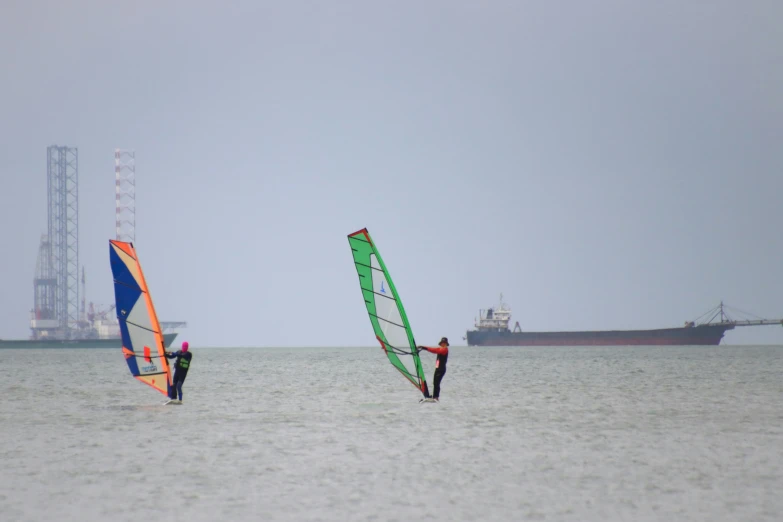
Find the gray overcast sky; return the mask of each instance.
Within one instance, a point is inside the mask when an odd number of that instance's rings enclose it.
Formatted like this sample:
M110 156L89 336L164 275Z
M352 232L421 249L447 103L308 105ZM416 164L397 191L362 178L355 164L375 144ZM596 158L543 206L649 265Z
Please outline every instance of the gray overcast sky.
M181 338L203 346L372 345L374 341L345 235L367 225L399 289L419 343L432 345L444 334L459 342L479 309L494 305L501 290L525 330L668 327L695 318L720 301L768 317L783 318L782 246L783 132L783 7L782 1L645 1L561 2L489 1L181 2L4 1L0 18L0 245L0 338L26 338L39 237L46 229L46 147L56 143L80 148L80 258L87 271L89 302L114 302L107 241L114 236L114 148L135 149L137 157L136 245L161 320L188 320ZM728 332L728 343L783 342L783 328L766 327Z

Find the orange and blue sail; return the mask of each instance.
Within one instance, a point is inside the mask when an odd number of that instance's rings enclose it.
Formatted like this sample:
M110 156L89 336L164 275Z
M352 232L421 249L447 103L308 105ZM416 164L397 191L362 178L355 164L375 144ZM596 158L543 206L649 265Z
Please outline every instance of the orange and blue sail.
M411 327L399 296L386 267L366 228L353 233L348 236L367 312L376 337L392 365L425 396L428 396L427 384Z
M171 371L165 353L164 338L133 243L110 240L110 262L114 280L115 300L122 341L122 351L130 371L135 378L168 396L172 385Z

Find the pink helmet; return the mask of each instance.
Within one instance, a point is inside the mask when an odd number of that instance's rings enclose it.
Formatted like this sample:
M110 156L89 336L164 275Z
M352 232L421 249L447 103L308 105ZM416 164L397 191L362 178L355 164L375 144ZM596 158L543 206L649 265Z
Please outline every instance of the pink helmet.
M187 341L183 341L185 342L182 342L181 349L183 352L187 352L189 348L189 345Z

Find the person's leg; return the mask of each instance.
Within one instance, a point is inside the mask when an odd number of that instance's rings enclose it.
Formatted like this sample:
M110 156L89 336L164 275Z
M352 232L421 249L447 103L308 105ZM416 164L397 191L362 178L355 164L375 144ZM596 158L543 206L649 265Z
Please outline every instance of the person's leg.
M169 388L169 396L171 400L176 400L177 398L177 382L179 378L178 372L175 368L171 386Z
M444 374L440 369L436 369L434 377L434 389L433 398L438 399L440 390L440 384Z
M184 381L182 380L178 380L176 384L176 387L178 395L180 401L182 401L183 396L182 387Z

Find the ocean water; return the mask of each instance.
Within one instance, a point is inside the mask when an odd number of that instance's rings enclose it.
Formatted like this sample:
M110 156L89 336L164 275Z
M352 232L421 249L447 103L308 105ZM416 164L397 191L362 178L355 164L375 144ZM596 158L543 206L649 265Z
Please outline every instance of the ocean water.
M165 397L131 378L119 350L0 350L0 519L4 521L275 521L545 520L550 521L777 521L783 519L783 404L783 347L452 348L439 404L418 404L418 392L388 364L379 348L213 349L196 347L182 407L162 406ZM424 354L427 375L432 376L433 355Z

